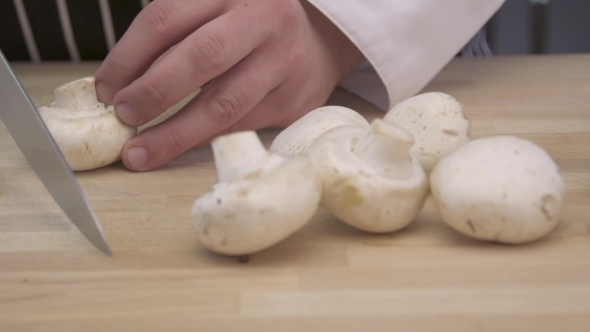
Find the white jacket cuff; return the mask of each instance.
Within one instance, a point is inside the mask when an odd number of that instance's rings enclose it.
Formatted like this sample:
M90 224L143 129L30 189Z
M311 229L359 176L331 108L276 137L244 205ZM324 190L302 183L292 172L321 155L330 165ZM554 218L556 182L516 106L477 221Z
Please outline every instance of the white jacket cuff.
M485 24L500 7L505 0L355 0L345 1L323 0L307 0L325 15L358 47L368 61L343 82L341 86L366 99L382 109L387 110L399 102L420 92L429 82L461 49Z

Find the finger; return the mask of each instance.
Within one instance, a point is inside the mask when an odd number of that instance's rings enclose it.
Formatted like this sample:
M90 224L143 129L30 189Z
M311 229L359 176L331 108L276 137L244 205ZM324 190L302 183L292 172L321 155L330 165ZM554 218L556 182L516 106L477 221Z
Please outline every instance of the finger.
M175 49L178 45L174 45L158 58L152 65L153 66L154 66L159 63ZM207 82L202 85L203 87L207 85L209 83Z
M156 59L168 49L182 40L205 23L222 14L224 1L208 0L200 0L196 5L194 0L155 0L139 13L124 35L109 53L95 74L97 83L96 87L99 100L106 103L111 103L116 92L128 85L145 72Z
M147 71L144 75L116 94L114 99L115 109L120 118L126 123L132 126L140 126L155 118L168 108L176 104L192 92L200 88L203 84L228 70L262 44L269 35L269 31L252 27L251 16L242 14L243 10L235 10L225 14L202 27L179 44L165 57Z
M305 97L292 94L295 88L288 82L283 82L267 94L264 99L238 121L236 123L222 131L218 132L195 145L194 148L200 148L208 145L217 137L231 133L247 130L258 130L266 128L276 128L283 129L287 127L307 113L325 104L321 99L307 102Z
M167 50L160 56L156 59L150 67L152 67L158 64L159 63L171 53L178 45L179 44L171 46L168 50Z
M209 137L230 127L240 119L266 96L268 92L281 83L280 71L272 69L265 55L253 54L230 70L214 80L180 111L166 121L143 132L129 141L123 149L122 158L124 164L131 170L148 171L159 167L198 144Z
M204 140L196 144L193 148L200 148L209 145L217 137L231 133L248 130L259 130L265 128L276 126L284 127L280 125L286 118L282 108L277 106L269 96L273 93L271 92L261 102L234 124L222 131L216 133Z

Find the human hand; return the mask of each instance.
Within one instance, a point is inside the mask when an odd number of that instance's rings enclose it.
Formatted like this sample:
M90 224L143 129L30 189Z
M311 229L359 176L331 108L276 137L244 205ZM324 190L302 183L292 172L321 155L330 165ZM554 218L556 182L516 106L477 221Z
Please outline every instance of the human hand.
M95 74L99 100L114 104L118 115L129 126L142 126L202 87L200 93L177 113L162 123L146 130L126 143L122 153L123 164L131 170L146 171L156 169L189 149L207 144L216 136L235 131L287 126L309 111L323 105L336 85L357 67L363 57L357 48L326 18L307 2L298 0L156 0L148 5L138 16Z

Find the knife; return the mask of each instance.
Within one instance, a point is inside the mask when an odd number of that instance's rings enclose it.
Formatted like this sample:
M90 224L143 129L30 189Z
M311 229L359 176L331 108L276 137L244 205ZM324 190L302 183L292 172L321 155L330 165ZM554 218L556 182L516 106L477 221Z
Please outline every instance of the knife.
M12 71L4 55L0 50L0 112L0 117L34 171L53 198L67 216L93 245L108 255L113 255L100 226L85 197L74 175L34 105L19 81Z

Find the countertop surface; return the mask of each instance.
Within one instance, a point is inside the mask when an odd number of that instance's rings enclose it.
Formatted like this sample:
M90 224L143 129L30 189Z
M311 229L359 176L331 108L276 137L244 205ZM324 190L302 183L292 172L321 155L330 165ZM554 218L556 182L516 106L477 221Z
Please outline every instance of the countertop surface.
M277 246L250 257L248 263L210 253L199 244L188 213L194 200L209 190L217 177L209 147L188 152L158 170L146 173L129 172L119 163L97 170L76 174L115 254L110 258L94 248L62 213L37 178L0 121L0 331L148 331L155 330L178 331L373 331L590 331L590 55L530 57L500 57L484 59L455 59L423 90L448 92L462 102L472 123L472 138L509 133L533 141L548 151L561 168L567 185L566 205L561 223L549 236L528 245L509 246L477 241L464 237L443 224L429 198L417 219L406 229L387 235L368 234L348 227L321 209L307 226ZM14 70L38 107L52 102L54 88L66 82L93 74L98 64L14 64ZM372 106L338 89L328 102L350 107L371 118L384 115ZM263 130L259 133L267 147L279 130Z

